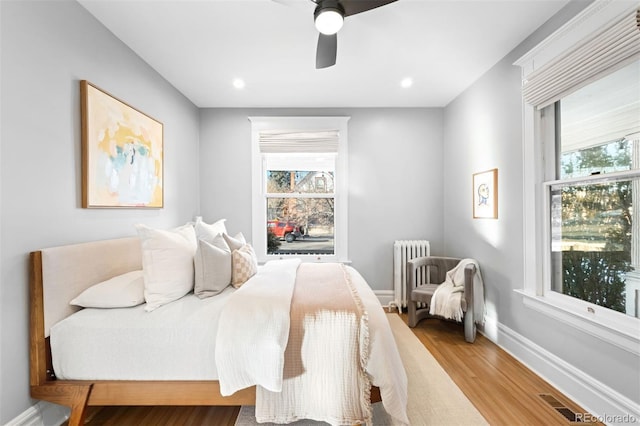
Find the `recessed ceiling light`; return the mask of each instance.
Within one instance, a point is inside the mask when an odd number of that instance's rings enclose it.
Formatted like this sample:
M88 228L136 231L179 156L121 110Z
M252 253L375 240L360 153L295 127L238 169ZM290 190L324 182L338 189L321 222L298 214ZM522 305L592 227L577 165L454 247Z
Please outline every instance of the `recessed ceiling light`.
M413 82L414 81L410 78L405 78L400 82L401 87L406 88L408 88L412 86Z
M237 78L233 80L233 86L237 89L243 89L245 86L245 81L239 78Z

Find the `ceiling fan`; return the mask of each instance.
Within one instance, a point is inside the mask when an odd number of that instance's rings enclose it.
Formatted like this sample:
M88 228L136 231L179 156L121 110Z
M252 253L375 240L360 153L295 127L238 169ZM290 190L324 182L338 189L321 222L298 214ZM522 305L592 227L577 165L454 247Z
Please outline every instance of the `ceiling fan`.
M337 33L343 25L344 18L392 3L398 0L310 0L317 5L314 12L314 17L315 25L319 32L319 36L316 53L316 69L326 68L335 65L337 52ZM282 3L286 3L286 0L275 0Z

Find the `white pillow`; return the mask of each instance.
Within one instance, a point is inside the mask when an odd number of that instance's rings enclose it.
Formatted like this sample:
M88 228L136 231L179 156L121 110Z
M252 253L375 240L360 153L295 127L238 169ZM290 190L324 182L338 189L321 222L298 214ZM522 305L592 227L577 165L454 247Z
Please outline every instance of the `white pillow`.
M240 232L233 237L232 237L225 233L223 236L227 244L232 252L241 248L247 243L245 238L243 234Z
M231 283L232 257L231 252L224 239L221 234L214 238L213 245L204 240L198 240L198 248L196 252L194 260L195 270L195 284L194 291L195 295L202 299L216 295L226 288Z
M150 312L157 308L180 298L193 289L194 285L194 257L197 247L197 242L193 226L186 225L170 230L153 229L145 225L135 225L141 242L142 252L142 261L145 285L144 294L147 305L145 310Z
M69 303L72 305L90 308L121 308L137 306L144 303L144 284L143 271L139 270L126 273L94 285L86 289Z
M227 230L225 224L226 219L221 219L212 224L206 224L199 215L196 219L194 226L197 238L197 239L206 241L212 243L215 237L220 234L226 234Z
M231 284L236 288L241 287L246 281L257 273L258 269L258 264L256 255L251 245L246 243L242 248L232 251L232 279Z

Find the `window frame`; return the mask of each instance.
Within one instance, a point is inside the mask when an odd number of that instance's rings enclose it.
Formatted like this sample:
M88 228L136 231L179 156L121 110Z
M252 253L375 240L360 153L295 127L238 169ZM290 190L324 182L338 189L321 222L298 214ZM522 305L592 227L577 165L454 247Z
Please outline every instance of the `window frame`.
M557 180L547 178L555 175L556 144L555 111L554 103L539 110L523 100L522 116L523 126L522 144L523 152L523 200L524 222L523 245L523 288L514 290L523 296L523 305L636 355L640 355L640 319L572 297L551 290L551 237L550 192L552 185L557 184ZM595 2L513 64L521 67L523 83L530 73L551 62L580 42L596 35L609 24L637 7L624 2ZM591 179L597 180L598 176Z
M251 123L252 189L252 236L254 247L258 261L262 263L272 259L284 258L284 255L267 254L266 233L267 212L265 170L266 162L260 150L259 141L260 132L270 130L279 130L307 132L311 131L338 130L339 138L338 151L335 155L334 202L334 255L321 254L301 255L294 255L306 262L336 262L349 263L348 254L348 134L347 124L350 118L346 116L266 117L262 116L258 117L248 117ZM306 194L300 194L303 198Z

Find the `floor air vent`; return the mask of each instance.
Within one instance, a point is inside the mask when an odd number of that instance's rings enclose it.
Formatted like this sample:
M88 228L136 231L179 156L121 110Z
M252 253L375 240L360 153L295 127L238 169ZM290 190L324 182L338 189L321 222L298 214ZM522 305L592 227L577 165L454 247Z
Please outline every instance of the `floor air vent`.
M584 421L578 416L570 409L566 407L552 395L548 394L539 394L539 396L555 410L566 418L570 422L576 423Z

